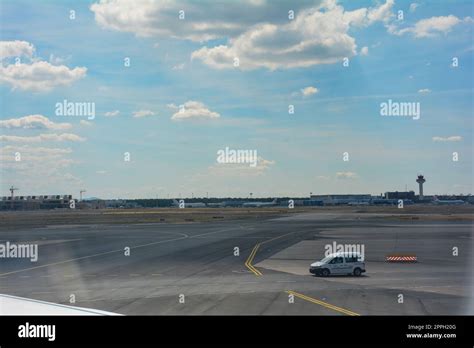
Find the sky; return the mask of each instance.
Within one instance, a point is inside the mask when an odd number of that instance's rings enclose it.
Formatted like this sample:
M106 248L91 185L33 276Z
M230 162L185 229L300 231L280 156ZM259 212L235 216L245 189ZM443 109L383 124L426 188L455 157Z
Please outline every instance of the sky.
M417 190L416 175L425 175L424 194L466 194L473 193L473 5L471 1L334 1L330 0L272 1L268 0L212 1L124 1L63 1L1 0L0 5L0 116L0 190L5 197L10 186L19 187L18 195L71 194L76 198L84 188L86 197L117 198L228 197L304 197L310 194L351 193L380 194L387 191ZM257 164L218 162L218 151L227 149L257 151ZM403 115L382 116L381 103L414 106ZM78 109L68 113L57 108L66 102L90 106L89 113ZM412 113L419 107L419 116Z

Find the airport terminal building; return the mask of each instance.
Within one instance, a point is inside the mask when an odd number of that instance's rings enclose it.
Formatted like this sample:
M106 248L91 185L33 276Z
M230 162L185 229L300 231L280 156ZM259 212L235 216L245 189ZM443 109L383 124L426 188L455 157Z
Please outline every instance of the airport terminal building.
M309 200L315 201L322 202L323 205L346 205L350 203L369 203L373 197L369 194L327 194L325 195L311 195Z
M72 199L72 195L42 195L38 196L5 196L1 197L0 204L0 210L27 210L48 209L69 208L69 204L71 199Z

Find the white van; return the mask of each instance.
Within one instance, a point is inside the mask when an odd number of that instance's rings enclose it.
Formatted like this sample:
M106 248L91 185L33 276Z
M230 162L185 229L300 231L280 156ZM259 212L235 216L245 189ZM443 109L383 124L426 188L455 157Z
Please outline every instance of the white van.
M352 253L337 253L331 254L326 257L320 261L312 263L310 266L309 272L316 275L328 276L331 275L350 275L359 276L363 273L366 272L364 259L360 254L356 253Z

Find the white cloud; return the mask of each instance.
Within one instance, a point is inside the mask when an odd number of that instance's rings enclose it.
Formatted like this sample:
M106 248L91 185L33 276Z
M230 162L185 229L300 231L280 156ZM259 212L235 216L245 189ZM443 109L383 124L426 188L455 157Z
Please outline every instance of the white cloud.
M316 176L316 179L319 180L328 180L332 179L328 176L327 176L319 175L321 176Z
M21 159L31 161L37 160L41 160L43 154L49 157L54 158L69 154L73 151L69 148L56 148L32 147L28 145L16 146L8 145L0 148L0 154L3 161L7 161L12 162L16 160L14 154L18 151L21 155Z
M14 40L16 41L0 41L0 60L3 60L4 58L17 57L21 57L23 56L31 58L33 56L35 49L31 43L24 41Z
M91 6L96 22L103 28L133 33L138 36L144 36L185 39L201 42L205 42L213 39L227 39L227 43L212 47L205 46L192 53L192 59L197 59L214 68L221 69L234 67L234 58L239 58L240 68L246 70L264 67L270 69L306 67L318 64L331 64L356 54L356 41L349 33L351 26L367 26L377 22L388 23L393 17L392 8L395 1L389 0L373 8L362 8L351 11L347 11L334 0L302 0L290 3L296 17L290 21L287 14L289 10L287 3L258 0L247 0L236 2L226 2L225 6L216 6L212 0L195 1L185 0L177 2L141 0L134 2L123 0L100 1ZM179 20L177 16L180 10L185 10L185 20Z
M46 117L42 115L37 114L35 115L30 115L14 119L0 120L0 128L33 128L59 130L63 130L72 128L72 125L68 123L56 123L51 121Z
M369 9L367 16L370 25L371 24L378 21L380 21L386 23L390 21L394 16L392 12L392 8L394 4L394 0L387 0L383 5L382 3L379 7Z
M394 17L392 10L394 4L394 0L387 0L386 2L375 7L367 8L361 8L351 11L344 11L343 17L345 22L351 26L360 27L366 27L374 23L378 22L382 22L386 24L390 22ZM327 8L334 8L336 5L336 1L328 1L331 5Z
M176 121L179 120L191 120L195 119L199 120L212 119L216 119L220 117L219 113L209 110L203 103L196 101L187 101L182 107L178 107L173 104L168 104L169 108L177 110L172 116L171 119Z
M200 60L212 67L217 69L234 68L234 58L239 58L239 68L245 70L263 67L273 70L278 69L304 67L321 64L329 64L341 62L343 58L355 55L357 46L353 37L349 35L350 26L366 26L378 21L386 22L392 17L391 10L394 0L388 0L383 4L373 9L360 9L353 11L346 11L334 1L326 1L320 7L301 10L293 21L286 24L261 23L254 26L236 38L230 39L227 45L220 45L212 48L204 47L192 53L191 58Z
M327 64L342 61L343 58L355 55L356 51L355 39L348 34L349 25L344 21L342 7L337 7L326 12L310 10L304 11L297 16L294 21L284 25L277 25L268 23L256 25L238 37L230 40L229 45L222 45L211 48L204 47L192 53L191 59L198 59L210 66L217 69L234 68L234 58L239 58L239 69L246 70L264 67L269 69L307 67L318 64Z
M29 63L19 62L15 62L11 64L0 64L0 83L6 84L15 89L43 92L47 92L56 87L63 86L67 86L84 77L88 69L84 67L78 67L71 69L64 65L53 65L49 62L39 60L34 57L34 46L26 41L0 41L1 55L2 59L17 56L26 57Z
M85 120L81 120L80 123L81 125L89 127L93 125L93 123Z
M66 60L70 59L72 57L70 56L66 58L55 56L54 54L50 54L49 61L51 63L54 65L60 65L66 62Z
M257 164L254 168L247 163L217 163L213 165L208 168L208 174L213 176L224 177L246 177L259 176L265 174L275 163L275 161L265 159L259 156L257 159Z
M302 95L305 97L313 95L318 93L319 92L318 88L311 86L309 86L302 89L301 90Z
M339 179L355 179L359 176L356 173L352 172L337 172L336 174L336 178Z
M49 148L25 145L17 146L8 145L0 148L0 160L2 164L0 167L0 176L9 182L14 182L24 192L30 194L41 194L41 192L48 194L60 192L70 193L74 186L81 184L81 180L70 173L66 169L77 162L68 157L73 152L68 148ZM20 161L15 161L15 154L18 152L22 156ZM55 192L49 192L51 187L55 187Z
M114 111L106 112L105 115L104 113L105 117L114 117L119 115L120 111L119 110L115 110Z
M21 172L24 170L31 169L39 165L41 167L48 165L52 167L63 168L68 166L75 161L66 157L73 151L69 148L56 148L34 147L29 146L29 145L15 146L8 145L0 148L0 159L2 162L2 169L13 169ZM16 158L16 154L20 154L20 162ZM31 175L38 175L34 170Z
M463 138L460 136L454 136L444 137L436 136L431 139L435 142L455 142L462 141Z
M463 20L453 15L448 16L443 16L433 17L421 20L415 23L415 25L413 26L401 29L396 29L398 28L392 26L391 33L398 35L403 35L408 33L412 34L416 38L420 38L433 37L442 34L446 35L447 33L451 32L454 27L459 24L464 23L470 23L473 21L471 17L465 17Z
M368 25L369 24L367 16L368 12L368 8L361 8L356 10L350 11L345 11L343 17L344 21L350 25L357 27L363 27Z
M141 118L155 115L155 113L150 110L140 110L138 111L134 111L133 113L133 117L136 118Z
M37 136L28 137L22 136L18 136L0 135L0 141L11 142L16 142L31 143L51 141L59 142L66 141L71 141L75 142L84 141L86 139L71 133L63 133L61 134L41 134Z
M181 63L181 64L176 65L172 67L172 70L183 70L185 66L185 63Z
M87 68L83 67L78 67L71 69L64 65L56 66L44 61L37 61L30 64L12 64L5 66L0 66L0 82L10 85L13 89L17 89L44 92L49 91L55 87L62 86L67 86L82 78L86 75Z
M427 88L423 89L418 90L418 93L423 94L427 94L431 93L431 90Z
M413 13L413 12L417 11L416 10L419 6L419 4L417 3L411 3L409 7L409 12Z
M192 0L168 1L138 0L133 1L125 0L101 0L90 7L99 26L108 29L125 32L129 32L142 37L173 38L190 40L200 42L227 37L235 37L257 23L275 21L280 25L288 21L287 14L289 10L287 4L277 2L261 0L251 0L229 1L217 4L214 0L202 0L198 1ZM323 0L299 0L291 4L291 8L296 13L302 8L321 3ZM179 10L184 10L185 19L179 20Z
M95 172L98 174L103 175L107 173L108 172L104 170L100 170Z
M361 48L360 53L363 56L367 56L369 52L369 50L367 46L365 46Z

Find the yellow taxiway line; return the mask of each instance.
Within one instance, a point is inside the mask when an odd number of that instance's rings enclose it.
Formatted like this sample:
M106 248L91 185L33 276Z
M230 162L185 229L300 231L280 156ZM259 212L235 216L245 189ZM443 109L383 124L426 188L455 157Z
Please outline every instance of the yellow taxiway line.
M327 308L347 315L354 316L360 316L360 314L351 311L319 300L313 298L296 292L294 291L286 291L287 293L295 296L302 299L310 302L316 304L323 306Z
M262 275L262 273L252 265L252 263L257 251L261 244L264 244L283 237L288 236L286 235L297 233L295 232L291 232L286 234L275 237L257 244L252 251L247 260L245 263L245 266L252 271L255 275L260 276Z
M256 275L261 277L262 273L252 265L253 260L258 249L260 245L260 243L256 245L255 245L246 262L245 261L245 266Z

